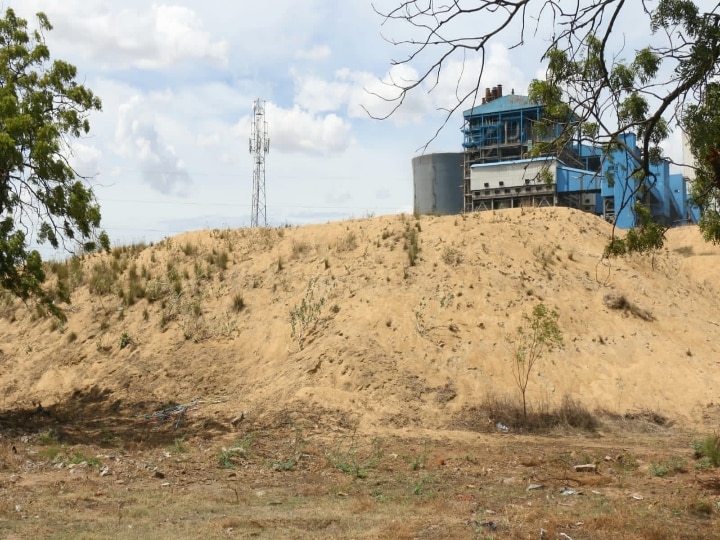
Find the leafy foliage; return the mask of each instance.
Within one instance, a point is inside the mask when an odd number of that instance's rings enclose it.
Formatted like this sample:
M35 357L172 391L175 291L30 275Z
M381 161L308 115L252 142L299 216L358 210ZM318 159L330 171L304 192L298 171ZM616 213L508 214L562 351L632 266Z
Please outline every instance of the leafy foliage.
M618 238L613 236L605 248L604 257L624 255L628 253L646 253L661 249L664 245L666 228L653 220L650 210L647 206L640 201L637 201L633 208L635 215L636 224L629 229L625 238Z
M702 439L693 441L692 445L695 452L695 459L704 459L711 467L720 467L720 435L716 432L715 434L709 435Z
M53 29L44 13L37 14L39 29L29 32L26 20L17 17L9 7L0 21L0 284L24 300L35 297L46 303L57 315L61 314L42 287L45 278L39 253L29 249L29 232L35 230L37 242L47 242L56 249L67 241L78 242L85 252L109 247L109 239L104 232L97 233L101 216L92 191L82 180L69 164L68 157L71 153L71 140L89 132L88 113L101 108L101 102L90 90L76 82L77 69L70 64L60 60L52 61L42 33Z
M638 252L642 253L660 249L664 244L666 228L659 224L653 221L652 216L648 207L639 201L634 205L634 210L636 218L636 225L629 230L626 238L627 248L629 252Z
M720 83L715 82L708 84L699 102L686 107L682 119L683 129L687 133L691 150L696 162L695 178L691 192L692 200L702 211L701 216L700 227L706 240L715 243L720 243L720 214L718 204L720 196Z
M524 324L518 327L515 335L507 335L506 339L512 351L512 371L515 382L521 393L523 408L523 416L527 420L527 408L526 393L532 370L545 353L563 346L563 337L557 322L559 317L556 311L548 309L544 304L540 303L533 308L532 315L523 314Z

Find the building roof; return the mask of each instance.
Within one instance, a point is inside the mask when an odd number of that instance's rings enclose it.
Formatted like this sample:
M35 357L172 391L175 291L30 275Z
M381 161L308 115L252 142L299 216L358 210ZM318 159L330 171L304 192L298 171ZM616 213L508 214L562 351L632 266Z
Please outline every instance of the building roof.
M463 112L465 118L473 116L517 110L539 107L538 104L530 100L527 96L511 94L499 97L487 103L477 106Z
M474 163L470 165L470 168L480 168L496 166L501 166L503 167L511 165L523 164L527 164L535 162L550 161L556 161L562 164L561 160L558 160L556 156L538 156L540 157L527 158L512 160L496 161L485 163Z

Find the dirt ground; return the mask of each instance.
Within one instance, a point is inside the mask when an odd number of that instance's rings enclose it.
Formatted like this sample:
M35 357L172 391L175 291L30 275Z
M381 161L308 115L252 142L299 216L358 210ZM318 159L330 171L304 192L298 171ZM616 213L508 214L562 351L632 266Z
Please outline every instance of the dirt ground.
M184 416L176 429L173 418L162 424L136 417L104 416L91 421L81 409L73 409L74 420L66 419L69 409L17 412L3 417L0 532L3 538L380 538L474 539L531 538L576 539L717 538L720 497L720 475L717 469L699 467L691 446L694 435L647 417L628 419L604 417L600 430L589 435L560 429L537 436L491 431L384 430L381 434L360 434L339 411L295 410L256 419L249 415L231 429L212 421L214 404L204 404ZM574 466L591 465L594 471L577 471Z
M301 227L191 232L153 245L119 246L111 253L47 265L50 285L71 295L65 323L7 297L0 304L0 536L11 538L572 538L717 538L720 503L720 470L695 456L693 445L720 431L719 247L704 243L695 226L669 230L665 249L656 254L607 259L601 257L612 227L598 218L567 208L512 210L460 216L390 216ZM529 434L510 412L518 403L506 340L539 302L558 312L565 347L546 354L531 377L527 396L533 413L556 410L566 400L590 412L598 425L589 430L564 421Z

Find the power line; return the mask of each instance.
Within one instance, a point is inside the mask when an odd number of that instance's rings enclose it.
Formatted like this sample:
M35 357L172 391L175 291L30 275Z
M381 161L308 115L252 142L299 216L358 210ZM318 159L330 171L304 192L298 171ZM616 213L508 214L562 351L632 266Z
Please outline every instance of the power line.
M209 202L205 203L197 202L154 201L139 199L116 199L102 198L99 202L111 202L118 203L160 205L187 206L231 207L235 208L236 204ZM308 205L290 205L278 204L278 208L287 208L317 210L325 210L329 209L362 211L369 210L398 210L397 206L388 207L370 206L346 206L330 205L326 206Z

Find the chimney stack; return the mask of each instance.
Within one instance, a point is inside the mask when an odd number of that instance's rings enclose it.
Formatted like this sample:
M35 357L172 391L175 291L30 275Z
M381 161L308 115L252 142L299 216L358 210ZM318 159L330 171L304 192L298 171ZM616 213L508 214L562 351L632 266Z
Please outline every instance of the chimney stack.
M492 101L500 97L503 97L502 89L502 85L500 84L494 87L485 89L485 96L482 100L482 104L490 103Z

